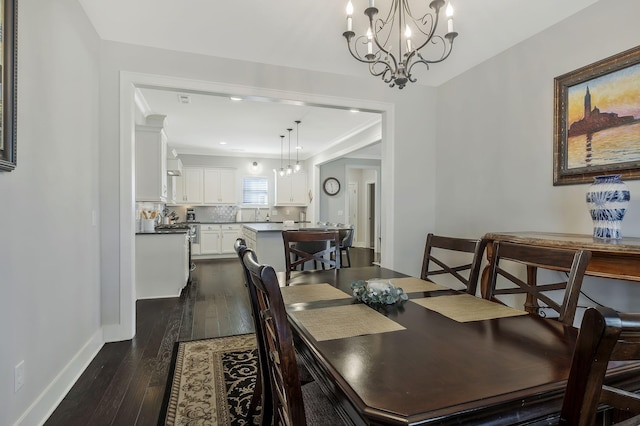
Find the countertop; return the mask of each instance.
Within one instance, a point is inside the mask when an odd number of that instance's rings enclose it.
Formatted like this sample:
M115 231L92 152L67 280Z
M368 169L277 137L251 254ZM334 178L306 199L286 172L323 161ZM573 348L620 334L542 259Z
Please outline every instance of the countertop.
M337 229L339 228L328 227L324 227L309 223L310 222L300 223L296 223L292 226L286 226L281 222L278 223L274 222L269 222L257 223L245 223L243 226L248 229L257 232L281 232L284 230L292 230L309 229L320 230Z
M157 235L176 234L184 234L188 232L190 230L186 229L160 229L162 230L157 230L153 232L137 232L136 235Z
M220 221L195 221L193 222L181 222L180 224L198 225L201 224L237 224L241 225L254 224L283 224L283 221L242 221L238 222ZM296 225L300 222L296 221ZM309 222L303 222L306 223L311 223Z

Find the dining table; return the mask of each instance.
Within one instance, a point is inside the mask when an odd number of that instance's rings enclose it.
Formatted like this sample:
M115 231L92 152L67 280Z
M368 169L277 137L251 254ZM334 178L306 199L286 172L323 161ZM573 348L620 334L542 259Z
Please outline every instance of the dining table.
M378 266L326 270L300 271L287 282L278 274L297 353L347 425L524 425L557 423L578 332L576 328L549 318L541 318L532 314ZM365 304L354 298L351 285L358 280L381 279L403 289L409 299L389 305ZM606 382L632 390L640 389L640 362L610 364Z

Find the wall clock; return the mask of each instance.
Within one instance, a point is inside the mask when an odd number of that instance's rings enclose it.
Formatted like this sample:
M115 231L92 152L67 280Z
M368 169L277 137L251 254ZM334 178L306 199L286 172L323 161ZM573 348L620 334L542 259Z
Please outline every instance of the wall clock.
M323 189L324 191L327 195L332 196L336 195L340 190L340 183L337 178L333 177L326 178L323 184Z

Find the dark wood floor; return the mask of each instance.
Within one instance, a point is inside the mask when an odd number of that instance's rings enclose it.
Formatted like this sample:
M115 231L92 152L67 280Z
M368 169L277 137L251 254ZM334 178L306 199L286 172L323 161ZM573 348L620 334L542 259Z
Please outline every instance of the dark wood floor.
M247 293L243 280L241 265L237 259L228 259L195 261L197 266L192 275L192 281L179 298L139 300L136 304L137 319L136 335L132 340L105 344L91 363L45 424L49 426L120 425L157 425L168 377L173 347L176 341L192 340L253 332ZM352 266L370 266L374 260L372 250L351 248Z

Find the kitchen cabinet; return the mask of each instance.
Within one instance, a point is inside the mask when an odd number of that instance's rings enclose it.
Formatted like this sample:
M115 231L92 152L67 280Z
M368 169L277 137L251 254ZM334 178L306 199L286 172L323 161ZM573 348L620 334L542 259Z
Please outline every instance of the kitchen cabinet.
M220 225L200 225L200 255L211 254L220 254L220 242L221 238Z
M190 205L203 204L203 196L204 172L203 168L197 167L184 167L183 169L182 176L175 176L176 190L176 202L179 204L188 204Z
M135 235L135 262L136 266L135 277L136 295L137 299L172 297L178 297L181 293L181 289L187 285L189 277L188 248L189 241L186 233L175 233L163 234L150 233Z
M166 166L167 138L163 128L166 115L153 114L146 117L146 123L136 125L135 134L135 197L136 201L147 202L166 202L167 196L167 170Z
M177 200L176 176L171 176L170 174L167 178L168 185L167 198L167 203L170 204L176 204Z
M200 255L207 255L228 254L235 253L234 244L240 234L241 226L237 224L226 224L222 225L218 224L202 224L200 227Z
M236 204L237 200L236 175L236 171L232 169L222 169L204 168L204 204Z
M237 204L237 194L236 171L233 169L225 169L194 167L183 167L182 176L175 176L176 190L176 203L180 204L197 205Z
M290 175L281 176L276 171L275 176L275 206L307 206L307 182L306 173L302 172L294 173Z

